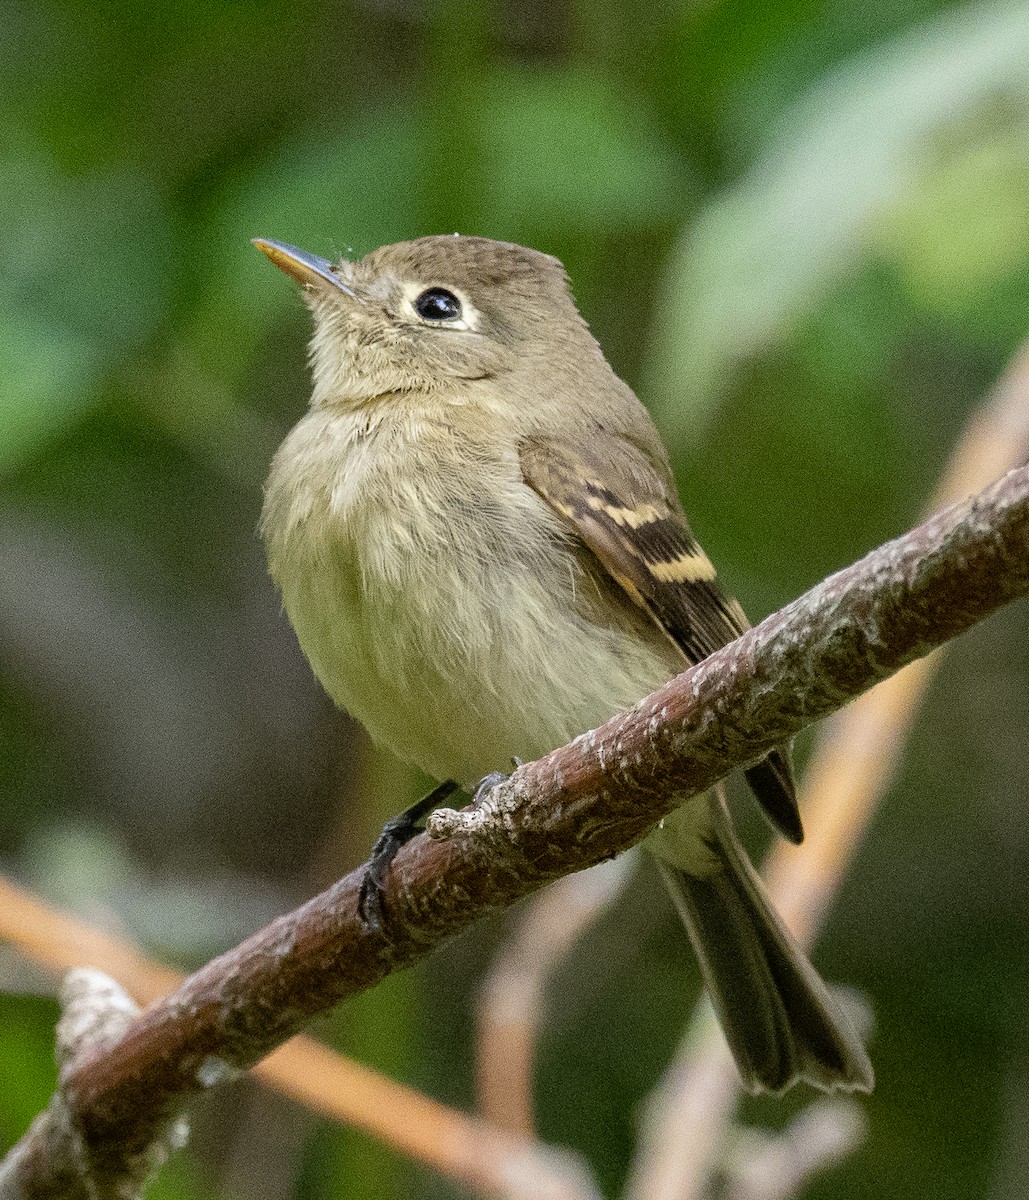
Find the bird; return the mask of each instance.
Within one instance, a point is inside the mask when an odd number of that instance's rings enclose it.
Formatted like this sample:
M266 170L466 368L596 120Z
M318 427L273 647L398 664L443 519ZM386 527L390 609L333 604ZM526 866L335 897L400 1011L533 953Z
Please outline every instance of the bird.
M397 756L441 781L428 805L460 786L472 793L516 762L535 759L613 716L741 634L749 625L742 608L726 591L687 521L664 444L644 405L615 373L579 311L563 264L543 251L477 236L433 235L381 247L359 259L332 261L285 243L257 237L253 244L299 284L312 317L310 406L275 453L266 485L260 527L271 573L302 650L328 695ZM775 912L737 835L721 787L683 802L646 839L684 923L744 1087L777 1095L802 1080L824 1091L872 1089L873 1066L848 1015ZM781 745L744 773L771 825L794 843L803 838L789 748ZM370 862L371 898L423 803L387 827Z

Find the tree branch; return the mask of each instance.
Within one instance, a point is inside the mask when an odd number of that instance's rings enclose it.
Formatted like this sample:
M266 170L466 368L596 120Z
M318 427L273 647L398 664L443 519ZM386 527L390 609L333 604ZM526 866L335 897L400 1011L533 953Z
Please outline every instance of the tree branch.
M359 871L198 971L170 996L152 1006L108 1050L77 1059L64 1084L64 1094L91 1160L103 1174L122 1157L141 1154L187 1096L233 1070L252 1065L318 1013L419 959L486 912L511 903L553 879L611 856L638 840L671 809L904 666L1029 590L1029 469L1021 469L830 578L701 664L682 674L631 710L540 760L521 768L473 810L435 814L431 837L420 836L401 851L387 880L385 931L372 936L356 917Z

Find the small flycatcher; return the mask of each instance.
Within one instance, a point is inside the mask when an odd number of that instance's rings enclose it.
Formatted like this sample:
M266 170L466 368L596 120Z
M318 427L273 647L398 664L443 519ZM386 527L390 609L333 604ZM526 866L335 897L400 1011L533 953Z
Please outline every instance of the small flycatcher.
M677 673L739 636L748 623L739 604L722 590L682 511L666 451L644 406L612 370L575 306L561 262L538 251L476 237L439 236L383 247L359 261L330 262L279 242L256 240L257 247L301 284L314 319L312 404L274 457L261 521L270 567L303 650L332 699L363 722L372 737L429 774L471 789L486 775L543 755L630 706ZM866 1052L844 1012L775 913L734 831L720 789L685 803L648 838L693 943L708 990L746 1086L779 1093L800 1078L822 1089L871 1089L873 1074ZM788 748L782 746L744 774L774 827L794 842L802 837Z

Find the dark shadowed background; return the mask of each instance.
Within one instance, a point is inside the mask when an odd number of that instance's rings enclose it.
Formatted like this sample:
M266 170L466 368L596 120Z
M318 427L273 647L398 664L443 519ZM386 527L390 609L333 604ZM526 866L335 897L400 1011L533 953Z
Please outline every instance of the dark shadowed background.
M692 524L753 618L914 522L966 417L1029 330L1029 5L794 0L688 3L263 3L4 0L0 81L0 870L185 968L200 963L362 859L378 826L425 783L375 752L318 690L279 611L255 532L268 457L307 401L307 314L293 287L248 244L258 234L333 256L420 234L457 231L525 242L563 258L583 310L617 370L642 393L671 446ZM1029 1167L1028 883L1029 607L1019 605L954 645L921 716L905 765L841 894L815 958L825 972L871 998L878 1083L866 1145L804 1193L822 1199L1024 1197ZM542 1135L583 1152L613 1197L627 1168L642 1103L680 1036L699 984L682 932L653 876L644 871L563 966L551 996L536 1085ZM201 1103L192 1146L173 1160L151 1192L161 1200L454 1196L446 1184L381 1147L240 1084ZM315 1031L341 1049L452 1104L471 1104L471 1022L477 982L506 925L499 918L323 1021ZM52 1029L57 1009L46 980L0 949L0 1152L20 1135L53 1088ZM804 1098L748 1105L751 1120L781 1125Z

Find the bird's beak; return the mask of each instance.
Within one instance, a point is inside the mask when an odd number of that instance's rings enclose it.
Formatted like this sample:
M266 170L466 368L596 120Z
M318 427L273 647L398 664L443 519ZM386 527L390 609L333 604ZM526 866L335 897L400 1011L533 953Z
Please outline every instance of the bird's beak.
M309 253L285 243L255 237L253 244L260 250L278 267L303 286L320 286L329 285L356 299L354 292L340 280L336 274L330 261Z

